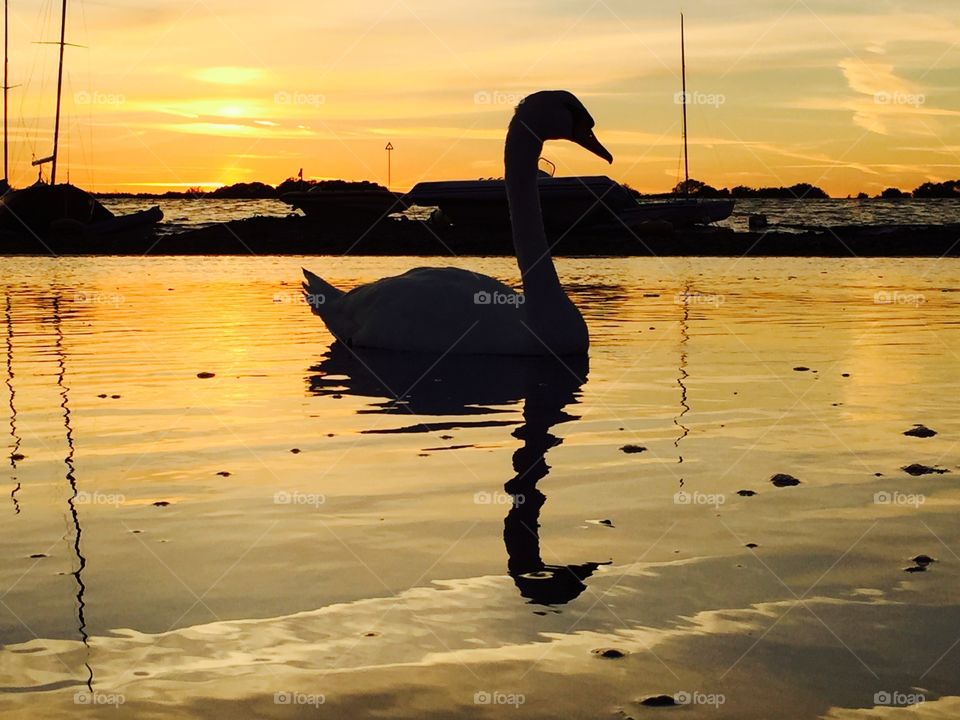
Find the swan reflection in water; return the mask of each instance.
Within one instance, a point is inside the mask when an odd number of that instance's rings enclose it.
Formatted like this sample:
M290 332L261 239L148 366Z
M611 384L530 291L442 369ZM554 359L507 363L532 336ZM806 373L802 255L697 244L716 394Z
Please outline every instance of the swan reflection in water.
M604 563L548 564L542 560L539 533L539 516L547 498L537 485L551 470L545 459L546 452L563 441L550 432L555 425L579 419L564 410L568 405L576 404L588 371L587 357L567 358L451 355L441 358L437 356L351 348L335 342L323 360L310 370L309 390L320 396L350 395L381 400L360 413L398 414L413 421L395 429L364 431L370 433L418 433L497 426L515 426L512 435L523 443L513 454L513 477L504 484L513 501L504 523L504 542L508 557L508 571L523 597L535 604L556 605L571 602L587 588L584 582ZM511 413L508 406L523 402L522 422L503 417ZM443 417L445 421L429 422L429 417Z

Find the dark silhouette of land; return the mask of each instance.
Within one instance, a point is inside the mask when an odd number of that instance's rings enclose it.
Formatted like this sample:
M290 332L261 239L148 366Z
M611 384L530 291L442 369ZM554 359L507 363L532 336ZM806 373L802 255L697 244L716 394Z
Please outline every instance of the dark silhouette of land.
M118 192L94 193L95 197L108 198L191 199L278 199L287 193L307 191L315 188L334 190L356 189L387 190L383 186L367 181L324 180L320 181L296 178L288 178L276 186L262 182L238 183L211 190L193 188L183 191L169 191L162 193L140 193ZM831 199L830 195L821 188L807 183L801 183L786 187L760 187L736 186L732 188L717 188L699 180L691 179L688 183L680 182L671 191L664 193L641 193L630 188L638 198L668 198L686 195L702 198L756 198L792 200ZM896 188L888 188L874 197L878 199L960 199L960 180L951 180L939 183L927 182L909 192ZM867 193L859 193L857 199L872 199Z

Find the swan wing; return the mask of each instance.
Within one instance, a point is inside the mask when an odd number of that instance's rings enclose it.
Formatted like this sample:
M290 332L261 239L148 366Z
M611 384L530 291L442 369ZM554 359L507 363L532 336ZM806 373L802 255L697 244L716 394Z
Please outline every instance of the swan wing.
M349 332L349 336L339 335L340 339L357 346L424 352L465 354L530 354L531 340L525 322L523 296L495 278L460 269L421 267L359 287L345 294L335 302L339 326Z

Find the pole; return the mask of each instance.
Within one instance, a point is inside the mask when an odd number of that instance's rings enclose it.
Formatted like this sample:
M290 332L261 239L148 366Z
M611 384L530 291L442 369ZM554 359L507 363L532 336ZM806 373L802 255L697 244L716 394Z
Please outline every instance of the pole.
M56 108L53 151L52 158L51 181L51 185L56 185L56 180L59 136L60 126L61 103L63 72L64 51L65 45L65 35L67 4L67 0L62 0L61 26L58 75Z
M9 36L8 29L9 25L8 4L8 0L4 0L4 68L3 91L3 153L4 175L5 180L9 180L8 163L8 92L9 88L8 75L8 40Z
M688 144L687 117L687 94L686 75L685 52L684 17L681 12L681 41L682 63L682 83L683 143L684 165L685 178L684 187L684 196L689 197L689 167Z
M387 188L389 189L392 183L392 156L393 146L391 142L388 142L385 148L387 152L388 162L388 177Z

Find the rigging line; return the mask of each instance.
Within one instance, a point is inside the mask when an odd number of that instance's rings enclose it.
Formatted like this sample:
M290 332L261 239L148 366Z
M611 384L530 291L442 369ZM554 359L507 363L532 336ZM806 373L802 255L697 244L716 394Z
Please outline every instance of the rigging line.
M680 323L680 351L677 382L681 392L680 399L681 412L674 418L674 423L681 432L674 442L674 446L678 451L678 464L683 464L684 459L680 449L680 443L689 435L690 429L683 424L683 419L690 411L686 381L690 377L687 368L688 363L687 348L689 340L689 330L688 325L690 316L689 305L690 287L689 282L685 285L682 295L682 303L683 311ZM681 474L680 487L684 487L684 479Z
M69 387L65 383L66 359L63 346L64 337L60 307L60 296L56 295L53 300L53 313L57 359L57 384L60 390L61 404L68 452L64 459L67 472L65 476L72 493L67 502L75 533L73 547L78 563L76 568L71 574L75 579L77 587L77 609L79 625L78 630L87 653L84 664L88 672L86 683L88 689L92 694L94 676L92 668L89 663L90 651L89 637L86 630L85 610L86 604L84 598L86 587L81 576L86 566L86 559L81 550L82 531L76 503L78 495L75 464L75 447L69 402Z
M13 440L13 444L10 456L10 463L12 471L12 480L16 485L11 493L15 514L19 515L21 511L17 494L21 488L21 484L17 480L17 461L21 444L21 439L16 426L17 414L15 403L15 389L13 383L14 376L13 367L13 336L12 305L8 288L5 298L5 314L7 330L6 339L6 366L7 370L6 383L9 393L10 423L10 433Z

